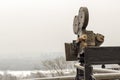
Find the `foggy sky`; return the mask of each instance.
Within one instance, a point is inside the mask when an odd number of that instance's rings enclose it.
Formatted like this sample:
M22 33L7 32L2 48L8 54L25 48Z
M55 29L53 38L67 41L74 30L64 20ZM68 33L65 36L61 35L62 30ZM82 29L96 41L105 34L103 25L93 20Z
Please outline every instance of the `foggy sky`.
M87 29L93 30L97 33L101 33L105 35L105 41L103 45L104 46L119 46L120 44L120 36L119 38L120 30L120 0L0 0L0 55L5 55L9 56L18 55L28 54L30 55L36 53L40 54L42 52L64 52L64 43L66 42L70 42L74 39L76 39L76 35L74 35L73 30L73 20L74 16L78 14L78 11L81 6L87 6L89 10L90 18L89 23Z

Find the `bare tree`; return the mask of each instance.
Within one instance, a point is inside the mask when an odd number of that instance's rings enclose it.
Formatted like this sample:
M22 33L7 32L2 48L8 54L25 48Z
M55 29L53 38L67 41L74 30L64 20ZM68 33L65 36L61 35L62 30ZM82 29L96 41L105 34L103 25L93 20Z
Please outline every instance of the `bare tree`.
M42 66L43 64L44 68L50 71L52 76L54 77L55 76L64 76L65 74L64 75L64 70L67 69L74 68L69 66L73 66L74 65L70 63L72 62L67 62L64 57L59 57L57 58L52 60L48 60L42 61Z
M9 74L5 71L2 77L2 80L17 80L17 77L10 74Z

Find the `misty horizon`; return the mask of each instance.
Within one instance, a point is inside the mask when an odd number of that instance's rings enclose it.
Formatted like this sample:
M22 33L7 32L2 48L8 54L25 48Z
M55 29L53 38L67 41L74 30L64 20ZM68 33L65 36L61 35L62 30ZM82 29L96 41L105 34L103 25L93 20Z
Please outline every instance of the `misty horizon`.
M75 15L78 15L78 11L81 6L85 6L88 7L89 12L90 16L89 21L87 28L87 29L92 30L96 33L100 33L104 35L105 36L105 40L102 46L120 46L120 39L118 35L120 34L120 21L120 4L119 6L120 1L118 0L112 1L114 0L97 0L99 1L93 0L94 1L86 0L1 0L0 3L0 57L1 55L0 65L1 65L7 64L6 60L10 60L15 59L16 61L18 60L18 62L24 58L29 59L34 61L40 61L41 58L45 59L46 56L51 58L51 59L55 57L50 53L60 53L56 55L58 56L61 55L65 56L65 50L64 43L67 42L71 42L77 38L77 37L78 36L73 33L73 19ZM2 61L6 62L3 64ZM37 58L37 60L34 59ZM17 62L15 64L17 65Z

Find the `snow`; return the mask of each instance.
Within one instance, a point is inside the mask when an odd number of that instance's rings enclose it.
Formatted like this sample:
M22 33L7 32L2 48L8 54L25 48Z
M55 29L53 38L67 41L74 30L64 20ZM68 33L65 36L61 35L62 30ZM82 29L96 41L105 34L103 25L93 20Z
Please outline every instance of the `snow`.
M44 70L33 70L33 71L13 71L14 70L0 71L0 73L1 75L4 75L4 73L10 74L17 77L25 77L25 76L31 75L31 73L38 73L38 72L46 75L50 75L51 72L56 73L56 71L55 70L52 70L52 71L44 71ZM67 68L66 70L63 70L64 74L68 74L74 70L68 70ZM58 71L59 71L59 70ZM75 70L74 71L75 71Z

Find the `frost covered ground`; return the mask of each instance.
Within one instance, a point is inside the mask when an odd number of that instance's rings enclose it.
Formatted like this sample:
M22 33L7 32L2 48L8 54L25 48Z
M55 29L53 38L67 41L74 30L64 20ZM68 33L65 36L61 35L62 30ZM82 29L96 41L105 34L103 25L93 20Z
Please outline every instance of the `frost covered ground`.
M6 71L0 71L1 76L2 75L6 74L10 74L17 77L24 77L28 76L32 74L37 74L38 73L43 74L49 76L51 76L51 71L53 73L57 73L55 70L49 71L38 70L28 71L14 71L8 70ZM62 72L66 75L68 75L74 72L75 74L75 70L69 70L65 69L67 70L62 70ZM61 71L61 70L60 69L60 71Z

